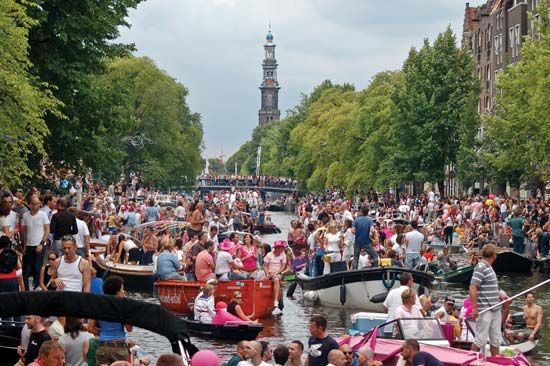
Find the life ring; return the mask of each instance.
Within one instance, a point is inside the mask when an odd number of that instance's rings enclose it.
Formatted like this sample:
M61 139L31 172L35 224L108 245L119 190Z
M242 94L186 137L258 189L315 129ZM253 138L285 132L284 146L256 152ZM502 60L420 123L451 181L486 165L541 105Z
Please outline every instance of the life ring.
M382 272L382 277L381 279L384 286L387 290L390 290L395 285L397 278L397 273L395 272L388 272L387 270L383 269ZM389 273L391 277L391 280L386 280L386 275Z

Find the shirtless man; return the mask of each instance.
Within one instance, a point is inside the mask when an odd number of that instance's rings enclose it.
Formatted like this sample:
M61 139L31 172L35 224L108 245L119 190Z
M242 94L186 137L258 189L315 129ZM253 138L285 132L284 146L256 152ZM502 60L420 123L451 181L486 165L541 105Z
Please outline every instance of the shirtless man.
M190 227L188 230L190 238L191 237L195 234L200 234L198 233L202 232L203 226L205 222L203 214L204 204L201 200L196 205L194 210L191 215L190 220Z
M159 242L154 232L153 227L149 227L147 230L145 235L143 239L143 244L144 254L142 259L141 264L146 265L153 263L153 254L157 251Z
M543 313L541 306L535 304L535 298L533 292L526 293L526 304L523 308L524 315L524 319L526 327L524 329L514 330L509 330L505 333L510 342L514 340L521 341L527 339L530 341L534 341L536 336L542 325ZM509 316L508 322L511 320Z

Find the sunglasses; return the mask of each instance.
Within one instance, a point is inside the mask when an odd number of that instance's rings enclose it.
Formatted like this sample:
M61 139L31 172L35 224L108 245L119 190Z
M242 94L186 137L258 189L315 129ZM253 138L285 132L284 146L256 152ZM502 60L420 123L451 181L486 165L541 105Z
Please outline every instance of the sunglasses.
M346 355L351 355L353 352L352 351L346 352L343 351L343 354Z

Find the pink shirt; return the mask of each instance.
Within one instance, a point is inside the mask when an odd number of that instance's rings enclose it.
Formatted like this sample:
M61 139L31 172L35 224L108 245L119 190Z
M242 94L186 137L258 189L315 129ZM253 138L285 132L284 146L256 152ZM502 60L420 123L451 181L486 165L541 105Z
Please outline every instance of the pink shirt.
M269 264L269 270L268 274L274 274L280 271L284 268L286 267L287 259L286 255L283 251L279 256L275 256L273 251L272 251L265 256L264 261L264 268L267 268L266 264Z
M230 313L225 310L217 310L216 314L212 320L212 324L215 325L220 325L224 324L229 321L233 323L246 324L250 323L246 321L244 321L238 317Z
M243 269L248 270L253 270L257 269L257 248L253 245L249 251L249 248L248 250L246 245L242 245L240 248L241 252L241 257L243 264Z
M195 267L195 274L198 281L205 281L209 279L209 277L213 272L210 266L214 266L214 260L210 254L207 250L203 250L196 256Z

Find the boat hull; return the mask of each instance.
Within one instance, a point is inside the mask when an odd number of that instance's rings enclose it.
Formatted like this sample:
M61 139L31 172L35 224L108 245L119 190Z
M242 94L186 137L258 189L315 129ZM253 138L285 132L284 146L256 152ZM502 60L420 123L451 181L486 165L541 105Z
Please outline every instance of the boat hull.
M520 254L513 251L504 251L497 254L497 257L495 261L492 266L496 273L531 273L533 266L533 260L525 256Z
M467 285L469 285L472 276L475 268L475 265L464 266L453 271L448 272L443 275L443 281L450 283L461 283Z
M270 315L274 309L273 281L269 280L237 280L239 281L217 282L215 293L215 302L221 301L229 303L233 295L233 292L238 290L242 293L244 301L243 300L242 308L245 314L252 314L256 318L261 318ZM158 298L162 306L177 314L190 314L189 302L196 297L204 283L196 281L161 280L155 283Z
M390 289L400 287L399 275L406 272L412 274L414 280L417 293L422 293L432 286L435 277L428 273L393 267L385 268L376 268L333 273L313 278L300 273L297 276L297 280L304 292L304 297L309 300L317 301L321 306L356 309L369 312L385 312L383 302Z
M17 347L19 346L22 327L24 326L24 323L18 322L3 321L0 325L0 366L12 366L18 362L19 358L17 351Z
M252 232L256 232L257 231L261 234L263 235L268 234L274 234L281 233L281 231L276 225L272 224L264 224L262 225L254 225Z
M133 292L145 293L152 294L154 289L153 266L132 265L128 264L126 265L109 261L104 261L98 258L92 258L92 264L97 271L97 276L104 279L114 275L121 276L124 280L124 285L126 290Z
M184 319L187 325L189 333L193 335L206 338L210 338L224 340L240 341L243 340L255 340L260 332L263 330L263 325L258 323L256 324L234 324L214 325L201 323L197 321Z

